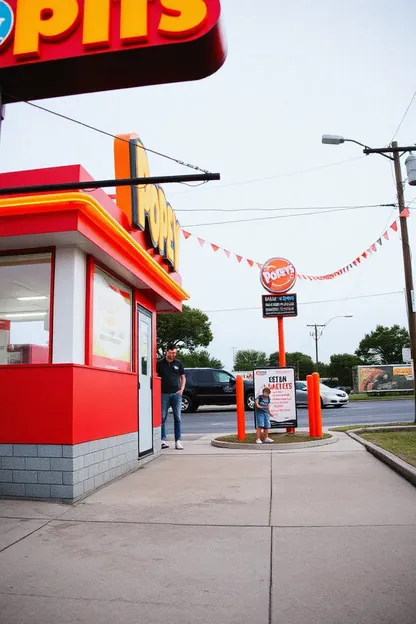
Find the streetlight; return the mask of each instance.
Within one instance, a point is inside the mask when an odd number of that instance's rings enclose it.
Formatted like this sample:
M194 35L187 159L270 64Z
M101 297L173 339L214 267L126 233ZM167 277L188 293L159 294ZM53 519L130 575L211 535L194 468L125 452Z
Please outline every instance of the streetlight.
M401 214L406 208L404 200L404 193L400 157L404 154L408 152L410 153L405 162L409 184L415 187L416 183L416 158L413 153L416 149L416 145L408 146L399 146L397 141L393 141L390 146L383 148L371 148L359 142L352 139L347 139L338 135L322 135L322 143L332 145L338 145L347 142L351 142L359 145L364 148L363 151L366 155L377 153L390 160L394 163L396 187L398 200L399 214ZM403 262L404 268L408 323L410 340L411 357L413 364L416 360L416 304L413 281L411 258L411 250L409 240L407 222L407 218L400 218L401 237ZM416 422L416 387L415 389L414 421Z
M318 343L319 340L322 335L324 330L332 320L339 318L352 318L354 314L346 314L344 315L338 315L331 318L324 324L312 324L306 326L313 328L311 335L314 339L315 343L315 359L316 371L319 372L318 368L319 366Z

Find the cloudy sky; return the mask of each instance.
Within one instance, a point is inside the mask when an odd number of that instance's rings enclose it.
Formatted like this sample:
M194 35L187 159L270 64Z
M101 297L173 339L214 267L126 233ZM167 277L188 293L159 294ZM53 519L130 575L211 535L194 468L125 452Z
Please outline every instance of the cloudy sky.
M208 349L230 369L233 349L254 348L270 352L277 350L276 321L262 319L260 307L262 291L257 270L198 243L197 236L261 263L272 256L289 257L299 272L317 275L337 270L366 250L396 218L391 207L360 207L395 202L395 191L390 162L377 155L365 157L353 143L335 147L321 145L322 133L337 133L376 147L387 145L395 134L416 89L414 26L416 22L416 5L413 0L313 0L299 0L284 3L273 0L222 0L224 27L228 43L228 57L222 69L203 81L49 100L40 104L112 133L137 132L148 147L221 174L221 181L200 187L172 186L164 188L183 226L195 236L182 241L181 274L192 305L209 312L215 339ZM353 319L337 318L328 326L320 342L320 359L327 362L332 353L353 352L363 335L379 324L406 323L403 275L399 234L393 235L373 257L343 277L322 283L298 281L299 317L286 321L286 349L314 354L314 346L306 324L324 323L336 315L353 314ZM2 133L1 170L6 171L79 163L97 178L113 177L112 139L21 104L8 105ZM402 145L415 143L416 97L395 137ZM164 159L151 156L151 170L155 175L191 172ZM416 187L404 189L408 203L416 198ZM416 233L412 217L409 221L411 241Z

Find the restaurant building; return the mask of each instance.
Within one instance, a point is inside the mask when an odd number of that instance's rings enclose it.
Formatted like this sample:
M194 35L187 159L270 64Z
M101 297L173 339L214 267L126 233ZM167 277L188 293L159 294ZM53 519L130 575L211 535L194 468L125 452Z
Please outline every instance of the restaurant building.
M160 381L156 374L156 321L158 313L180 312L187 295L182 287L178 267L180 226L160 187L146 186L117 188L116 195L108 195L102 189L4 197L0 199L0 496L76 501L103 485L138 468L159 454L161 418ZM0 188L92 181L91 176L79 165L0 174ZM120 135L114 145L116 178L149 176L146 152L136 135Z

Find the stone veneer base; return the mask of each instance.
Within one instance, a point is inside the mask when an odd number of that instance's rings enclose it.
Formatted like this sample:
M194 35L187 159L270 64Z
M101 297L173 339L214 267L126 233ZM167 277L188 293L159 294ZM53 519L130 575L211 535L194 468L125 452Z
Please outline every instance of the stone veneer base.
M143 466L161 453L161 434L160 427L154 429L154 454L138 459L138 432L72 445L18 444L0 444L0 496L11 498L25 498L50 500L73 503L90 494L102 486Z

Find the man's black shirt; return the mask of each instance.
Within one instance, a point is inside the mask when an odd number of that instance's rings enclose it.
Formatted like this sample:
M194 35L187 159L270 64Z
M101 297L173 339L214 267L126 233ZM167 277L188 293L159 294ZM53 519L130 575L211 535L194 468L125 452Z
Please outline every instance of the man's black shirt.
M165 357L157 362L157 374L162 380L162 393L169 394L177 393L180 389L181 385L180 377L185 374L182 362L178 360L174 360L170 363Z

